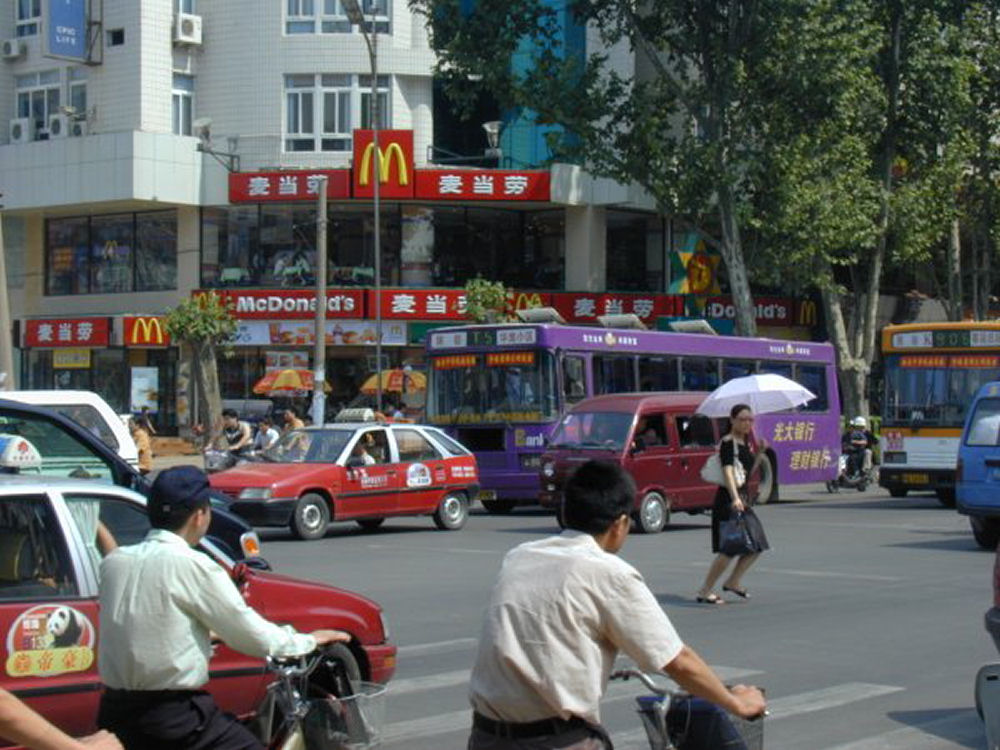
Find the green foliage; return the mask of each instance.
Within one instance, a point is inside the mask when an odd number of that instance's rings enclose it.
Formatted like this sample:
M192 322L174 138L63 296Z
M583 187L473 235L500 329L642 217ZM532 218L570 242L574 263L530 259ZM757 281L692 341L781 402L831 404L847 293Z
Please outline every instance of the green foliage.
M215 292L209 292L202 295L185 299L175 308L168 310L165 322L166 329L173 338L187 343L199 345L204 344L216 345L229 343L237 329L237 322L231 311L231 305L223 298Z
M465 287L466 305L466 315L472 320L478 323L490 323L506 320L507 290L502 282L489 281L480 277L467 280Z

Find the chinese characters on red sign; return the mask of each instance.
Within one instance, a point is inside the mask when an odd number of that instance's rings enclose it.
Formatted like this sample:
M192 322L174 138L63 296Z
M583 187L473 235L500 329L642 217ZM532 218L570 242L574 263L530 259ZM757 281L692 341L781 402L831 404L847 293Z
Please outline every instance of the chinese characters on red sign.
M654 327L658 316L684 316L684 301L681 295L647 294L616 294L552 293L552 304L568 323L596 323L598 316L617 314L634 314L650 327Z
M89 318L34 320L24 320L23 345L29 347L105 347L109 345L110 333L109 317Z
M550 198L550 172L540 171L469 170L442 170L428 169L418 171L416 175L416 198L439 200L491 200L514 201L537 201L548 202Z
M316 200L319 193L319 178L326 176L328 181L327 195L330 200L350 198L350 169L335 170L285 171L246 173L229 173L229 198L231 203L251 202Z
M446 289L391 289L382 291L380 297L382 317L398 319L411 318L417 320L465 320L466 297L464 290ZM371 317L376 309L375 296L374 291L369 290L368 307Z

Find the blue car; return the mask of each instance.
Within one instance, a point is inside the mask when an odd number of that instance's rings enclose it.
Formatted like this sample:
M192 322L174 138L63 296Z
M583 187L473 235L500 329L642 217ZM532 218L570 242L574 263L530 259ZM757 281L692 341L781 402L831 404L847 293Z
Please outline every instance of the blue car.
M995 549L1000 538L1000 380L983 385L976 394L968 411L959 446L956 479L957 511L968 516L976 542L984 549Z

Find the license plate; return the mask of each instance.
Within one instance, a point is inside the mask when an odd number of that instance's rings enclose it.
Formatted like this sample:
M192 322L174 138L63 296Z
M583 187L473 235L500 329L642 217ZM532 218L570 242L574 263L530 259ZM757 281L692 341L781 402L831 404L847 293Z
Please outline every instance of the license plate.
M903 484L920 485L929 485L929 475L924 473L905 473L901 475Z
M494 500L498 497L496 491L490 490L480 490L478 496L479 501L486 500Z

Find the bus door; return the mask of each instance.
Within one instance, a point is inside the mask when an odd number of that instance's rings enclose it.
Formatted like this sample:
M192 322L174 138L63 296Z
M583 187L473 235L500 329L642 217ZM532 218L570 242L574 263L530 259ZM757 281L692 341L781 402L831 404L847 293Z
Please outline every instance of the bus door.
M567 410L578 402L587 397L590 391L587 386L588 359L583 353L562 353L559 360L560 364L559 376L561 386L563 411Z

